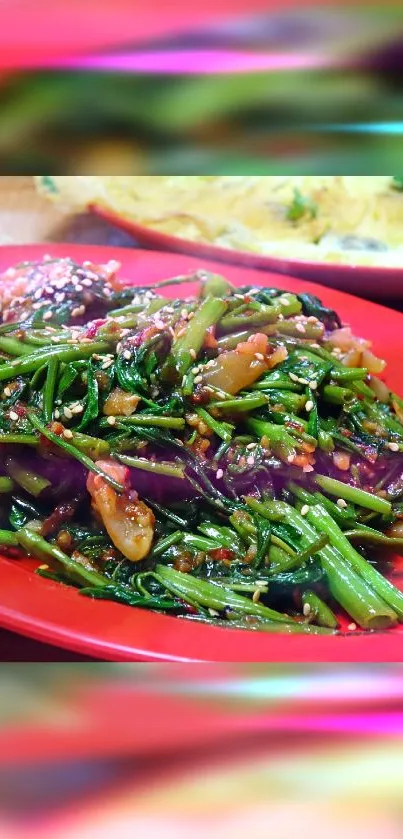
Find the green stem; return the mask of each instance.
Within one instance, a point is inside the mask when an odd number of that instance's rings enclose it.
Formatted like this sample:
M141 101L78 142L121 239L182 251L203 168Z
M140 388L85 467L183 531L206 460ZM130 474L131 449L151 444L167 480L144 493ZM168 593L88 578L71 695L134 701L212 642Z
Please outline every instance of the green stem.
M376 593L378 597L383 599L396 613L403 620L403 593L399 590L381 574L363 557L358 553L325 509L320 505L312 506L307 514L308 520L327 534L331 543L349 563L351 567Z
M247 427L260 438L267 437L271 444L275 453L279 455L280 458L286 462L290 462L292 458L296 456L295 440L285 429L283 426L252 418L247 418L246 423Z
M130 426L149 427L155 426L158 427L176 429L182 429L185 425L185 420L179 417L175 417L144 414L137 414L139 415L127 417L118 417L119 423ZM105 426L105 422L103 422L103 427Z
M219 299L212 297L207 297L196 311L192 320L188 321L185 334L174 342L171 352L171 355L167 362L169 367L169 362L173 363L176 368L178 376L183 377L187 371L194 363L194 354L198 355L202 347L207 329L216 324L220 319L226 310L227 304Z
M19 357L31 354L33 352L33 348L24 344L22 340L16 338L8 337L0 337L0 349L9 355Z
M389 513L392 507L391 502L385 499L335 479L321 475L315 475L315 482L326 492L337 497L374 511L381 513Z
M78 345L52 345L44 349L32 352L24 357L16 359L10 362L0 365L0 381L2 381L35 372L39 368L44 364L49 361L49 357L55 357L60 361L69 361L90 356L94 353L98 354L107 351L109 345L105 343L96 343L90 344L82 343Z
M246 412L261 407L269 402L269 398L264 394L256 394L240 396L236 399L220 400L209 403L209 409L214 408L218 408L223 411L231 411L231 413Z
M344 405L352 396L352 391L337 385L330 385L324 385L322 392L322 396L325 402L332 404L339 405Z
M32 496L37 497L47 488L51 485L50 481L35 473L27 469L11 457L8 457L5 462L6 467L9 474L12 479L16 483Z
M0 529L0 546L8 546L13 547L18 546L19 542L18 541L17 536L13 531L9 531Z
M187 595L191 597L203 606L220 611L228 607L242 614L254 615L284 623L292 623L292 619L288 616L277 612L263 605L241 596L219 584L195 578L190 575L179 572L165 566L158 565L155 570L157 577L167 590L186 601Z
M58 371L59 369L59 362L57 358L53 357L48 361L47 374L45 384L43 391L43 412L44 422L47 423L51 421L53 414L53 407L55 392Z
M334 632L327 628L297 622L289 623L280 623L276 621L264 620L253 622L246 618L242 621L241 619L233 620L222 620L211 617L196 615L183 615L182 619L194 622L207 623L218 627L272 633L291 634L330 635Z
M201 281L201 289L200 296L204 299L210 296L212 297L223 298L231 294L235 289L223 276L207 272Z
M9 434L4 432L0 434L0 444L12 444L32 446L37 446L39 443L39 439L37 436L28 434Z
M160 556L166 552L169 548L178 543L182 540L183 536L181 531L177 530L177 531L162 538L158 541L156 543L152 549L150 557L155 557Z
M29 555L33 556L43 562L49 562L61 565L69 578L73 581L81 585L85 584L98 587L104 587L111 583L109 580L96 572L86 568L72 559L62 551L54 544L50 544L38 534L27 528L22 528L16 532L16 538L18 543Z
M343 370L339 369L333 370L331 374L331 378L336 381L341 383L346 382L365 379L368 374L367 368L346 368Z
M353 619L364 628L375 629L380 629L388 627L396 623L397 615L375 592L369 583L354 571L350 563L345 560L340 552L330 544L317 552L328 578L330 590L333 596ZM279 510L283 511L284 518L291 526L295 527L300 534L303 547L306 547L318 538L318 532L308 522L305 517L301 516L295 509L283 502L264 502L265 515L270 519L278 516ZM320 515L317 522L319 533L325 531Z
M310 610L309 617L313 620L320 626L336 629L339 624L337 618L327 604L315 593L311 591L305 591L302 596L302 602L304 607L309 606Z
M144 458L125 455L117 454L116 459L127 466L156 474L164 475L180 479L185 479L184 466L169 462L154 461Z
M209 412L202 408L196 408L196 413L206 424L210 428L225 442L230 442L232 438L235 427L231 424L218 420L211 416Z
M83 464L88 470L98 475L102 476L105 481L117 492L124 492L124 487L112 478L102 469L95 464L88 456L81 452L73 445L69 443L64 439L55 434L43 424L33 412L28 412L28 418L31 423L42 435Z
M294 569L300 565L299 555L295 553L290 554L281 547L273 543L270 547L268 556L269 558L269 564L267 571L269 575L273 575Z
M6 494L12 492L15 487L14 481L9 477L3 476L5 477L0 477L0 494Z

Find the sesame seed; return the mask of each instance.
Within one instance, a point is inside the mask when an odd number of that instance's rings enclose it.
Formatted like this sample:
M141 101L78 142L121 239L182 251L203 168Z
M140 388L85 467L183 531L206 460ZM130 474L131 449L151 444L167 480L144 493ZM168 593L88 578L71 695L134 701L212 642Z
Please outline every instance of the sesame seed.
M304 504L301 509L301 515L304 516L309 512L310 508L311 507L307 504Z
M197 356L195 349L191 348L189 351L189 353L191 357L193 360L196 359L196 354Z
M218 469L216 473L216 477L218 480L222 478L224 473L222 469Z
M301 333L305 333L306 332L305 328L302 323L298 322L296 325L296 330Z
M339 508L345 508L348 506L346 501L344 499L340 498L338 498L336 503Z
M160 319L159 319L155 321L155 324L156 328L163 330L165 326L164 322Z
M308 383L309 388L313 390L316 390L318 386L318 382L316 381L312 381Z
M303 472L306 473L314 471L314 467L312 465L308 464L303 467Z
M71 439L73 438L73 434L71 430L69 429L64 429L63 433L63 437L66 439Z
M258 352L259 353L255 353L255 358L260 361L264 361L264 355L262 353Z
M129 350L125 350L123 353L123 355L124 359L129 360L131 359L131 352Z
M298 376L295 374L291 372L289 372L289 377L292 381L297 382L299 381Z
M188 317L188 313L187 309L182 309L181 312L181 318L183 319L187 319Z
M309 412L313 409L314 405L314 404L312 400L308 400L305 405L305 409L308 413Z
M257 444L253 442L251 443L249 443L246 447L247 450L251 450L255 448Z
M293 463L294 461L294 455L291 454L287 456L287 462L289 463Z
M71 419L73 416L73 414L71 410L67 407L66 406L63 410L64 415L67 419Z
M39 300L40 299L42 294L42 290L40 289L39 289L34 293L33 297L35 300Z
M177 338L179 338L186 334L186 328L181 328L177 333Z
M348 625L348 630L354 631L353 630L357 629L357 625L353 622Z
M303 607L303 614L306 618L307 617L310 615L311 611L311 607L309 603L305 603Z
M246 461L248 465L254 465L255 461L255 459L253 455L249 455L251 456L248 456Z
M259 601L261 592L260 589L256 589L253 594L252 599L253 602L256 603Z
M395 452L399 451L399 447L398 443L394 442L391 442L387 444L387 448L392 451Z
M115 425L116 421L116 417L114 416L108 416L107 420L108 424L112 426Z
M192 368L191 367L191 372L193 375L197 375L198 372L200 372L200 366L196 366Z
M5 396L10 397L11 395L11 391L9 387L5 387L3 392Z
M75 286L76 291L81 291L83 290L83 286L81 284L77 283Z
M85 307L84 305L80 305L72 310L71 314L73 318L74 317L79 316L85 313Z
M60 417L60 411L57 409L55 409L54 413L54 417L57 419L61 418Z
M194 312L189 312L188 315L188 320L189 320L193 319L195 315Z
M194 383L197 384L201 383L203 379L204 378L200 375L197 375L194 379Z
M219 612L211 608L208 609L210 615L214 617L215 616L219 616Z
M81 280L82 285L88 288L92 286L92 280L88 278L85 278Z
M103 370L107 369L113 364L113 360L112 359L108 359L101 365L101 369Z
M18 417L19 418L17 413L13 411L10 411L9 416L12 421L18 421Z
M48 311L49 312L45 312L44 316L43 314L43 321L51 319L52 315L52 313Z
M119 342L116 347L116 352L119 353L121 352L122 348L122 344L123 343Z
M32 307L34 310L38 310L38 309L42 308L43 305L42 302L37 302L33 304Z
M166 313L170 313L169 314L174 312L174 308L169 306L165 307L164 308Z
M299 383L305 385L305 386L309 386L309 381L307 379L299 377L298 379L297 379Z
M78 404L71 408L73 415L79 414L83 412L83 406L80 404Z

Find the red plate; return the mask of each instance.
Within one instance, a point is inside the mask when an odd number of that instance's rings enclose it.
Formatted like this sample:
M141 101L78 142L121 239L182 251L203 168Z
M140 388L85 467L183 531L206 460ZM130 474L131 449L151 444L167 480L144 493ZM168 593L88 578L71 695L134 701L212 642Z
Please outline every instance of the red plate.
M188 254L203 258L212 259L256 269L262 269L279 274L293 275L302 279L325 284L331 287L344 290L375 299L399 298L403 296L403 267L386 267L328 263L250 253L198 242L162 233L125 218L113 211L95 205L89 208L98 216L133 235L140 244L149 247Z
M403 661L403 626L388 632L353 634L342 636L286 636L219 628L188 623L180 619L131 608L110 602L94 601L81 596L75 589L40 578L31 571L32 564L0 557L0 625L42 641L106 660L125 661L141 660L191 661L354 662L380 662ZM55 257L70 256L78 260L89 259L99 263L114 258L122 263L122 275L134 283L146 283L194 271L203 267L222 273L223 266L213 262L172 254L95 246L57 245L33 245L29 246L4 246L0 248L0 271L21 261L42 258L46 252ZM346 294L287 277L280 282L286 289L297 292L303 290L321 295L326 304L338 310L342 317L350 322L356 334L372 338L374 351L388 362L387 382L396 390L401 389L401 336L403 332L403 314ZM229 265L224 272L232 282L240 284L265 284L272 286L279 282L277 275ZM183 290L186 295L190 289L188 285Z

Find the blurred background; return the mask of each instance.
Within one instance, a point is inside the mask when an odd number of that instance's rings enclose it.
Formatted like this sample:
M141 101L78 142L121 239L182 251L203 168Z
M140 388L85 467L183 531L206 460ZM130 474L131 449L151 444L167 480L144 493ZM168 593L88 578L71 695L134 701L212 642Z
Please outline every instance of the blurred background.
M403 672L400 665L297 667L258 665L218 666L73 664L1 665L0 722L0 834L3 839L57 839L150 836L237 839L249 832L259 839L272 835L282 839L306 830L329 839L401 839L403 696Z
M277 4L255 0L219 0L196 4L152 0L139 12L126 0L110 3L105 0L73 0L55 5L46 0L2 0L0 11L0 105L2 120L0 139L0 170L3 174L138 173L174 174L303 173L370 174L399 170L403 127L403 11L400 3L302 3L291 0Z

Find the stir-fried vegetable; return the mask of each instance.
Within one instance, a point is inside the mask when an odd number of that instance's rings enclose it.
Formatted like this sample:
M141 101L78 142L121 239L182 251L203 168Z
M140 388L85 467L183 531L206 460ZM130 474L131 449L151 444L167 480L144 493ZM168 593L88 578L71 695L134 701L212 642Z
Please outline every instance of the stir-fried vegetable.
M275 288L233 287L222 276L205 274L173 278L145 288L128 288L116 278L116 266L77 265L68 259L18 266L2 276L0 342L0 492L2 499L0 543L15 562L21 549L41 561L38 573L75 585L84 595L166 612L220 626L309 634L387 629L403 621L403 597L389 573L390 551L403 548L403 401L378 378L385 365L318 298L303 293L296 295ZM199 294L185 299L160 297L157 289L191 280L199 283ZM312 212L297 195L294 212Z

